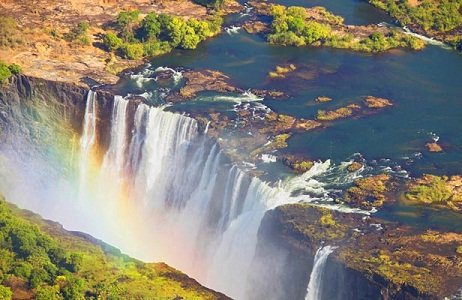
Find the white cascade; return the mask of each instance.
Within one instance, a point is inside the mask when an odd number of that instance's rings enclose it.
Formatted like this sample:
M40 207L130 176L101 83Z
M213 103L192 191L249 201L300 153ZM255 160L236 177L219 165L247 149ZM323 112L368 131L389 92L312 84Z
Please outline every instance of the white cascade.
M182 270L207 286L220 291L236 299L244 299L248 272L256 250L258 229L266 211L280 205L301 201L302 197L290 195L291 191L284 188L288 183L273 187L255 177L251 177L229 162L215 143L205 135L199 133L197 121L186 116L165 111L161 108L139 104L133 116L127 114L127 100L116 95L112 114L109 146L105 155L100 177L94 195L92 207L99 206L106 216L99 217L111 238L111 242L129 254L146 261L163 261ZM315 180L309 179L323 172L329 167L329 163L316 163L314 168L303 176L305 184L311 185L313 190L324 191ZM113 204L116 199L126 201L127 205ZM129 129L127 124L134 124ZM304 194L303 199L310 199Z
M129 101L120 96L114 96L114 105L111 120L111 131L110 135L111 139L110 143L109 148L104 158L103 165L103 169L111 168L116 173L113 175L121 175L123 170L125 160L125 156L127 132L127 119L126 117L128 102Z
M78 196L82 199L85 195L82 193L87 189L86 184L86 177L89 171L89 166L91 159L91 151L95 145L96 139L96 127L97 109L97 95L96 91L90 90L87 95L82 134L80 141L80 178L79 182L80 186L79 191L80 195Z
M305 300L321 300L322 285L323 277L328 256L334 251L336 247L334 247L327 245L318 249L315 255L313 266L308 285Z

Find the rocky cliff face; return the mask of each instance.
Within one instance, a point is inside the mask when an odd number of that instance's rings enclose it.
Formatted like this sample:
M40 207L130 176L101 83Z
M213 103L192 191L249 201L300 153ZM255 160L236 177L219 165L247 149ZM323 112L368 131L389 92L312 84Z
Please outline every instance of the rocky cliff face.
M11 78L9 82L0 88L0 139L4 142L16 140L20 137L33 142L44 144L56 142L60 136L71 137L75 138L74 144L82 131L82 127L85 111L86 100L88 92L87 88L82 87L67 83L51 81L23 75L19 75ZM102 132L107 132L110 124L114 96L112 92L103 88L99 88L97 94L98 110L102 110L100 115L108 116L105 118L98 118L97 130L101 131L99 143L104 146L108 144L108 137ZM67 141L57 141L63 143Z
M329 245L337 247L327 260L321 289L322 299L449 299L460 289L460 255L455 252L462 235L452 232L418 231L409 227L362 215L336 212L306 204L284 205L266 213L259 231L259 243L252 267L261 273L266 274L266 278L253 278L250 283L257 287L258 292L251 295L251 299L282 299L281 294L287 299L304 299L312 270L314 257L317 249L322 245Z
M21 130L20 126L7 126L6 124L24 123L41 121L44 117L56 118L57 123L64 121L69 122L70 128L78 132L80 130L85 108L85 98L87 90L70 84L55 82L20 75L11 78L9 83L5 84L0 90L0 109L1 113L0 118L1 134L4 139L13 130Z

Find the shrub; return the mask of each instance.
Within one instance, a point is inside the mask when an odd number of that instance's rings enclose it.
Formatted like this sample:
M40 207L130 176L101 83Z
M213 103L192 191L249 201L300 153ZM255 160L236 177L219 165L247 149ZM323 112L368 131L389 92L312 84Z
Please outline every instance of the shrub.
M139 59L143 57L144 53L144 51L143 44L139 43L130 44L128 43L124 43L120 48L122 54L125 58L132 59Z
M122 46L123 42L114 32L109 32L103 36L103 43L107 50L112 51L114 51L118 49Z
M65 40L69 41L70 42L74 42L78 44L85 45L86 45L90 44L90 40L87 33L90 26L88 22L82 21L77 24L77 26L71 29L70 32L64 35Z
M0 62L0 83L4 83L5 82L13 75L11 71L8 66L9 65L3 64L5 63Z
M150 41L143 44L144 54L146 56L151 57L163 54L168 52L171 51L171 47L169 46L168 42L162 42L155 40L154 41Z
M10 288L2 285L0 285L0 299L4 300L8 300L12 299L12 292Z
M408 193L406 193L406 197L411 200L417 201L429 204L433 203L437 203L446 202L450 201L452 194L446 185L446 181L445 178L431 175L426 175L425 180L411 186Z
M18 65L13 63L8 66L8 68L13 75L21 74L22 72L22 68Z
M38 287L37 287L36 291L35 300L59 300L64 298L60 295L59 287L57 286L49 286L43 285Z
M141 23L141 25L139 31L139 35L141 40L143 41L155 39L160 35L161 31L161 24L159 20L158 15L152 12L147 15L146 16Z

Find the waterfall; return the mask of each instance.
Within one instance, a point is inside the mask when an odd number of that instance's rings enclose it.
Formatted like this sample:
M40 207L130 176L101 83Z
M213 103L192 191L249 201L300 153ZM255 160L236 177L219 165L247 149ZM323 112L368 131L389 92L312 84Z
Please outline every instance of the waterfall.
M335 248L328 245L318 249L315 255L312 271L311 273L306 295L305 300L321 300L322 286L322 282L326 264L328 256L335 250Z
M82 135L80 141L80 176L79 185L80 183L79 193L80 193L79 197L81 200L84 196L82 192L86 190L86 177L89 171L89 166L91 162L91 151L95 145L96 139L96 113L97 94L94 90L89 90L86 101L85 113L84 118Z
M105 156L103 164L104 168L114 168L115 174L120 175L123 170L124 164L126 146L127 128L126 115L128 102L129 101L120 96L114 96L114 106L112 114L111 123L111 131L110 135L111 139L110 143L109 148Z
M129 254L146 261L163 261L182 270L207 286L220 291L236 299L245 299L245 288L250 265L255 253L258 229L266 211L280 205L301 201L301 197L294 197L284 188L288 183L273 187L257 178L249 176L223 155L218 144L199 131L197 121L184 115L169 112L160 107L150 107L144 104L137 104L134 114L128 113L128 100L115 95L109 132L110 141L99 170L95 173L99 174L91 191L87 193L88 204L101 224L99 233L102 237ZM84 122L84 132L81 142L82 166L80 172L86 173L85 158L89 147L95 147L94 124L95 99L90 96ZM325 171L329 164L316 163L312 171L305 174L304 179L308 181L314 176ZM314 179L310 184L313 190L319 189ZM83 180L91 178L82 176Z

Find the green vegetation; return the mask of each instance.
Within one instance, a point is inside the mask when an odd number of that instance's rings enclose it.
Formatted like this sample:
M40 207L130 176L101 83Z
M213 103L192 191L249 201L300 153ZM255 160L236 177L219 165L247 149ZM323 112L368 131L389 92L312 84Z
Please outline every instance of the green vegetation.
M437 203L445 203L449 202L453 200L453 193L449 187L447 177L442 177L430 175L425 175L424 177L413 184L409 187L409 191L406 193L406 197L410 200L416 201L428 204Z
M322 45L337 48L351 49L356 51L375 52L379 52L388 50L392 48L403 47L419 50L425 46L424 42L414 37L405 34L397 29L384 32L379 31L373 32L368 36L364 37L356 36L343 28L343 18L336 16L324 9L317 8L316 12L322 18L322 22L309 16L307 10L301 7L285 7L281 5L271 5L270 15L273 19L271 25L272 33L268 35L267 39L269 43L287 46L300 46L311 45L318 46ZM336 30L332 29L331 25L336 26Z
M146 264L123 255L116 249L102 243L100 245L92 243L92 239L81 235L77 236L66 231L56 223L45 221L38 216L27 211L20 210L8 204L0 197L0 299L8 299L14 298L43 300L55 299L216 299L217 295L183 274L163 264Z
M461 254L462 254L462 246L458 246L456 249L456 253Z
M20 66L16 64L13 63L13 64L8 65L0 61L0 83L5 83L11 76L16 75L22 73L22 70Z
M110 30L103 38L103 43L106 50L116 53L128 59L139 59L143 57L150 57L160 55L169 52L174 48L189 49L195 49L200 42L219 33L221 29L222 18L218 16L213 16L205 20L200 20L193 18L188 19L187 21L179 17L164 14L148 13L140 22L139 17L139 11L124 11L119 14L117 21L116 32Z
M268 37L268 41L273 44L297 46L304 46L329 37L331 30L330 26L319 23L314 21L308 20L308 15L304 7L291 7L287 8L281 5L272 5L270 15L273 19L271 27L273 31Z
M442 0L440 1L424 0L419 4L415 6L411 6L408 1L386 0L369 0L370 3L378 7L387 11L391 16L395 18L403 25L415 24L422 28L426 31L433 30L441 32L446 32L456 28L462 25L462 17L460 10L462 4L462 0Z
M81 45L89 45L90 43L90 39L88 35L88 30L90 26L88 22L79 22L76 27L72 28L69 32L64 35L64 39L69 42L72 42Z
M23 39L20 32L18 24L14 18L2 16L0 19L0 47L9 47L13 48L22 44L23 44Z

